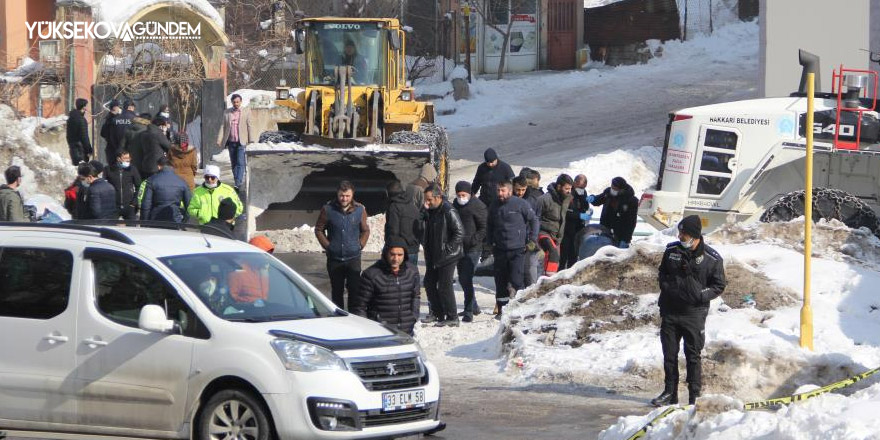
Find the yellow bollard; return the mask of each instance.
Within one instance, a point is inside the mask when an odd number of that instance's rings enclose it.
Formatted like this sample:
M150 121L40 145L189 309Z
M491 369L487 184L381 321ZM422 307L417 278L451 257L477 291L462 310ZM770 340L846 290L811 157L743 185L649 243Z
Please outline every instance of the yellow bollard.
M805 221L803 305L801 311L800 338L800 346L813 352L813 315L811 307L811 252L812 210L813 162L813 135L814 113L814 89L815 73L807 73L807 106L806 127L805 131L806 137L805 203L804 207Z

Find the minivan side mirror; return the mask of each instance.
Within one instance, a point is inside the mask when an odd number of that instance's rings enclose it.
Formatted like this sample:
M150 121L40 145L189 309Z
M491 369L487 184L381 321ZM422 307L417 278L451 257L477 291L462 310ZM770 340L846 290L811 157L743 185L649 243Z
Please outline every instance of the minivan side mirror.
M140 311L138 324L140 329L150 332L159 333L168 333L175 329L175 321L167 319L165 311L161 306L153 304L147 304Z

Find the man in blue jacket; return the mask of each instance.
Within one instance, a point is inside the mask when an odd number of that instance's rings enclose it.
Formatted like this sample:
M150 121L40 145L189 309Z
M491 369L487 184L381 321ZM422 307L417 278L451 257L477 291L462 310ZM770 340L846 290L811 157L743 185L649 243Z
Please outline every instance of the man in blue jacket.
M104 170L104 165L99 161L93 160L89 162L90 168L90 172L88 176L83 179L83 185L86 189L85 202L88 207L88 219L117 219L119 215L119 211L116 204L116 192L114 187L106 180L99 177Z
M148 179L145 188L144 195L141 205L141 220L154 220L181 223L186 221L186 208L189 204L192 195L188 185L174 173L172 168L168 166L168 159L162 155L157 161L158 172Z
M496 303L495 314L498 319L503 308L510 301L511 289L515 292L524 288L524 259L526 250L531 252L537 249L536 239L538 234L539 224L534 212L526 200L513 196L512 182L504 181L498 184L497 198L490 206L488 220L488 239L493 248L494 262L494 275L496 287Z

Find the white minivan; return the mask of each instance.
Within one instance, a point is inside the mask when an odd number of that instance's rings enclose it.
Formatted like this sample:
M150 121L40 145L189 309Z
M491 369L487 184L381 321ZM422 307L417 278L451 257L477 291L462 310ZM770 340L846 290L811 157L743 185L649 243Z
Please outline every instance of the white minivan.
M343 312L294 271L270 255L248 244L200 232L138 227L14 224L0 227L0 432L55 435L62 433L69 437L123 436L135 438L277 440L391 438L443 429L439 417L439 381L437 371L412 338L372 321Z

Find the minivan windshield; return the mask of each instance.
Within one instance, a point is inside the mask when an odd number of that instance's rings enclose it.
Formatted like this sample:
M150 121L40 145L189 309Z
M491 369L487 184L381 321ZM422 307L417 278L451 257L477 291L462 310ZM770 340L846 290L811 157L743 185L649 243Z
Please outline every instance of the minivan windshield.
M229 321L262 322L318 318L334 315L335 311L316 298L316 293L306 284L298 280L289 268L266 253L236 253L187 254L159 259L182 280L215 315Z

